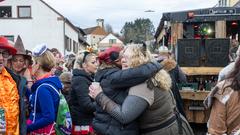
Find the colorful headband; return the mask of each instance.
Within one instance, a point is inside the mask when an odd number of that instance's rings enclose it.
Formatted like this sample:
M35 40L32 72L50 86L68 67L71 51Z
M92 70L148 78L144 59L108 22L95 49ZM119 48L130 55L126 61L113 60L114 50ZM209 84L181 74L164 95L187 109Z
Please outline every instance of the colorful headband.
M88 54L92 53L90 52L86 51L82 53L84 54L82 62L84 63Z

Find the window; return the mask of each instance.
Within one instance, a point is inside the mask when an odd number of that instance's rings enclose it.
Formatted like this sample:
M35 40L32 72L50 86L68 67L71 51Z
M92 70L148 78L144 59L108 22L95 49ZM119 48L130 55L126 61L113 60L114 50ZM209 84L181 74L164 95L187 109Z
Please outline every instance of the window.
M17 7L18 11L18 18L30 18L31 16L31 7L29 6L19 6Z
M67 51L71 51L71 39L67 36L65 36L65 48Z
M11 6L0 6L0 18L8 18L12 17L12 15Z
M109 43L111 44L115 44L116 43L116 39L109 39Z
M78 52L78 43L74 41L73 42L73 52L76 53Z
M69 38L69 51L72 51L72 40L73 39Z

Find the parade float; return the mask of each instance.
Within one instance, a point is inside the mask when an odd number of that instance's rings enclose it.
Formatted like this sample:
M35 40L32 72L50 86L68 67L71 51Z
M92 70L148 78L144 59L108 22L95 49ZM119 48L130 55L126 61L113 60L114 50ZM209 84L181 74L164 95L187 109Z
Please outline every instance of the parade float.
M194 10L175 12L163 13L162 17L156 32L155 37L158 44L167 46L173 53L178 64L187 76L188 83L184 84L178 84L181 95L184 101L184 107L188 121L191 123L206 124L209 117L210 110L205 109L202 102L206 97L211 89L217 82L219 71L229 63L229 49L231 48L230 39L235 39L239 41L240 37L240 8L228 7L217 7L211 8Z

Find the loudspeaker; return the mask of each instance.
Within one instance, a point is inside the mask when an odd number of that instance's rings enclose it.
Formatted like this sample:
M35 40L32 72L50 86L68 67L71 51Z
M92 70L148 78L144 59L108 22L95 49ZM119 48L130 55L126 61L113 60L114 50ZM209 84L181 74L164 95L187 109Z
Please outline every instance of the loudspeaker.
M229 55L228 57L230 44L230 39L206 39L205 44L206 50L205 48L206 54L206 59L205 66L212 67L225 67L229 62Z
M200 66L200 52L201 40L199 39L178 39L177 46L177 61L180 66L185 67L196 67Z

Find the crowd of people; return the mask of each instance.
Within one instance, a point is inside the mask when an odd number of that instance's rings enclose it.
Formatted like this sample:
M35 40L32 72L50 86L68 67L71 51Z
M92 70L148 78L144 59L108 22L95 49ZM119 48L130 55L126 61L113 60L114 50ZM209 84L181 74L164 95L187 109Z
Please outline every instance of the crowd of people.
M39 135L43 134L52 135L56 135L55 127L59 103L60 99L59 92L63 94L69 106L72 120L71 135L176 135L194 135L193 131L186 118L185 112L183 108L183 102L178 88L177 83L187 83L186 77L168 51L160 51L160 59L156 60L148 50L146 44L129 44L124 47L111 47L99 53L95 53L88 50L80 51L76 55L70 55L65 57L55 48L48 48L46 43L38 45L32 50L26 51L20 37L18 37L15 43L12 43L4 37L0 37L0 127L0 131L8 135ZM240 128L240 107L239 103L240 95L240 74L239 70L240 62L240 51L236 51L236 56L229 70L213 89L204 102L205 107L211 110L210 118L208 124L208 133L213 135L232 134L237 132Z

